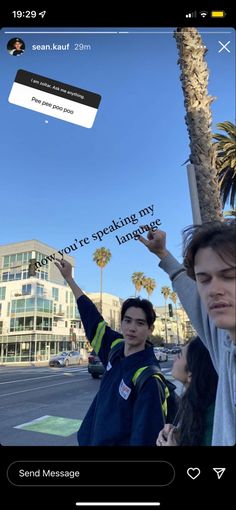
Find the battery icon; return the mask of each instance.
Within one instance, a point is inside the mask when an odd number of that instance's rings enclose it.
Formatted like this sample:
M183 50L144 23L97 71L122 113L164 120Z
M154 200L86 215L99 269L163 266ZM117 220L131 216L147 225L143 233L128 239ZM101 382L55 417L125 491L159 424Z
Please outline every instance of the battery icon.
M226 13L223 11L211 11L211 17L214 18L221 18L225 17Z

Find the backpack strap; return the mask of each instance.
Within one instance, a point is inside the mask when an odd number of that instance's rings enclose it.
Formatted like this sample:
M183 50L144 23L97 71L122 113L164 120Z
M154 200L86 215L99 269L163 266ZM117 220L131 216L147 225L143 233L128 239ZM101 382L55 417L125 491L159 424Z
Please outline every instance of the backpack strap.
M112 362L117 353L120 349L120 344L124 342L124 339L122 338L118 338L112 342L110 350L108 356L108 363L109 361L112 366Z
M132 379L136 392L139 393L147 379L152 376L155 377L157 384L160 396L162 406L162 410L165 417L167 416L167 400L170 395L170 392L168 387L168 383L163 375L160 371L159 367L155 365L148 366L142 367L135 372ZM176 387L173 385L174 389Z

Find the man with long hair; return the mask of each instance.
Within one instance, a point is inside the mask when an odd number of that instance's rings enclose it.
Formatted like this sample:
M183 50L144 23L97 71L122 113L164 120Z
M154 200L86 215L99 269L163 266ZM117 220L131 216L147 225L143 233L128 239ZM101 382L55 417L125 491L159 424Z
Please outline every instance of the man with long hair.
M179 263L166 248L166 234L160 230L156 232L149 231L147 239L139 235L139 240L152 252L161 259L159 266L168 273L181 302L198 334L208 349L214 366L219 376L216 400L212 445L227 446L236 444L236 310L236 224L234 220L222 222L213 222L195 226L184 230L184 266Z

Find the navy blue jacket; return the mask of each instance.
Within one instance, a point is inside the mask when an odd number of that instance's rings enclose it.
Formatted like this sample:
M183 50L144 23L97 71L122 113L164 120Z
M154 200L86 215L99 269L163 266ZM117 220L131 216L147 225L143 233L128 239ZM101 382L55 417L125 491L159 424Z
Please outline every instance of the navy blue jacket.
M78 309L83 323L87 338L100 358L106 369L101 381L100 388L89 409L78 432L78 441L80 446L105 445L155 445L158 434L164 425L164 421L159 392L157 383L154 377L149 377L140 391L136 394L132 378L137 369L150 365L156 365L157 361L152 346L128 356L124 357L124 343L122 335L107 326L96 307L88 297L84 295L77 300ZM111 364L108 359L109 353L114 342L119 343L120 347L115 353Z

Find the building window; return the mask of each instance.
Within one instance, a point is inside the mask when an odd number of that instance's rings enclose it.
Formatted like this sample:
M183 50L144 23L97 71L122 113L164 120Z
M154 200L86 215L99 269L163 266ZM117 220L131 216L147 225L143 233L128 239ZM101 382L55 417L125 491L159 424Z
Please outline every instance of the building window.
M48 273L44 272L45 271L40 271L39 275L40 279L44 280L48 280Z
M23 252L25 253L20 253L4 256L4 262L3 267L5 268L9 268L14 265L22 265L28 263L29 259L32 258L32 252Z
M17 318L12 318L10 321L10 332L20 331L29 330L33 330L34 328L34 317L19 317Z
M35 307L35 299L33 298L28 298L30 299L25 299L13 300L12 303L12 313L21 313L25 312L34 311Z
M7 287L0 287L0 300L5 300L6 288Z
M36 319L36 328L37 330L50 331L52 330L52 319L50 318L45 317L41 317L37 316Z
M52 296L54 300L58 301L59 299L59 292L58 288L56 288L52 287Z
M44 286L42 284L38 284L37 282L36 291L37 295L39 296L43 296L44 290Z
M8 255L9 256L4 256L4 262L3 266L4 268L8 268L10 263L10 256Z
M33 330L34 328L34 317L25 317L25 330Z
M30 284L24 284L26 285L22 285L22 294L24 295L28 295L26 294L30 295L31 293L32 285Z
M35 307L35 298L28 298L30 299L25 299L25 310L26 312L33 311L34 311Z
M77 307L76 305L74 308L74 317L80 319L80 315Z
M41 298L37 298L37 311L45 312L48 313L52 313L53 310L52 305L52 301L45 299Z
M2 304L0 302L0 316L1 314L2 308Z
M22 264L23 257L23 253L20 253L16 254L16 261L17 263L21 263Z

